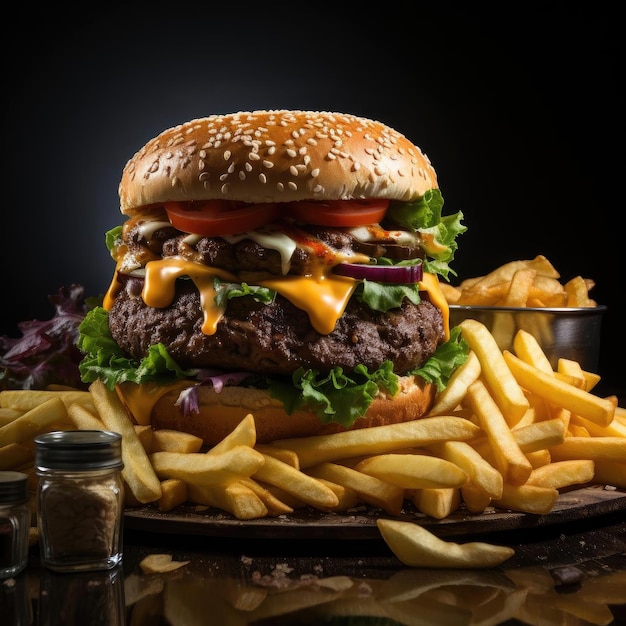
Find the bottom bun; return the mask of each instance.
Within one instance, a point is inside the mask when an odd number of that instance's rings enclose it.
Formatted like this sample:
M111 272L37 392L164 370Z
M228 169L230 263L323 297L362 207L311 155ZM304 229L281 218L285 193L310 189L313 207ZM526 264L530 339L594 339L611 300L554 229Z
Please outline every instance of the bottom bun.
M161 397L153 408L151 422L153 429L173 429L189 433L202 438L207 445L213 446L225 437L250 413L254 418L258 443L267 443L281 439L333 433L348 430L337 423L323 424L315 414L303 411L287 414L282 403L271 397L267 391L257 389L232 386L225 387L218 394L210 387L201 387L199 391L199 413L184 417L175 403L178 397L178 391L170 392ZM377 397L372 403L364 416L357 419L350 429L378 426L414 420L427 414L434 402L436 386L424 382L420 377L400 377L400 390L395 397L385 396Z

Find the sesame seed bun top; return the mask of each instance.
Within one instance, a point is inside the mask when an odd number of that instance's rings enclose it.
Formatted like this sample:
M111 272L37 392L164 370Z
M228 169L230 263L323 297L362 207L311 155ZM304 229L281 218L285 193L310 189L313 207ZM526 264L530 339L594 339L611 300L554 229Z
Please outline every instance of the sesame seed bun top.
M438 187L435 170L421 150L399 132L377 121L345 113L275 110L215 115L190 121L164 131L141 148L125 166L119 188L121 212L128 215L140 213L144 207L169 201L224 199L251 203L378 198L409 200L420 198L427 190Z

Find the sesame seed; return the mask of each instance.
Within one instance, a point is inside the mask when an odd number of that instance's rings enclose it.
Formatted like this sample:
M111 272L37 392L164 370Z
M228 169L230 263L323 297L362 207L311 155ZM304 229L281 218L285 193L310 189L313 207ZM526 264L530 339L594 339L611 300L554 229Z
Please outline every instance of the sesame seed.
M230 159L232 154L230 150L226 150L225 152L224 150L223 157L226 162L227 161Z
M248 158L251 160L260 160L260 156L255 152L251 152L248 154Z
M276 186L276 189L280 192L284 191L284 186L282 182L278 182Z
M293 176L298 176L298 171L296 167L292 165L291 167L290 165L290 174Z
M239 179L243 181L244 180L246 179L246 175L244 171L239 171L238 175Z
M274 163L271 161L267 160L263 160L263 166L266 168L270 169L274 167Z
M221 189L221 193L224 194L228 193L230 186L227 182L226 184L222 185Z
M264 173L260 173L258 178L259 180L262 184L266 184L267 182L267 178L265 174Z
M293 158L297 156L297 152L296 151L292 149L288 149L286 152L289 157Z
M288 186L291 191L296 191L298 188L296 183L292 181L290 181L289 183L288 181Z

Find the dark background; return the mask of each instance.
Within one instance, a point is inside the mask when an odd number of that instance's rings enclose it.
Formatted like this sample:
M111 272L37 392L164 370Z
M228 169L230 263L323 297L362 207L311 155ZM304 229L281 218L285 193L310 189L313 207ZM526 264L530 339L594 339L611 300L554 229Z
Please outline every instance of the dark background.
M504 262L545 254L566 280L579 273L597 281L591 296L606 306L599 369L603 393L623 392L625 339L620 306L624 282L623 199L616 194L623 181L623 103L618 95L618 78L623 78L620 20L600 3L576 9L566 3L541 3L541 8L505 9L439 6L423 9L420 2L400 2L378 8L275 2L256 8L233 3L217 9L214 3L110 6L85 16L45 6L15 22L15 37L3 40L5 65L3 170L5 195L0 247L1 275L0 334L17 335L18 320L51 318L53 310L46 297L66 284L81 283L89 296L105 292L114 266L104 245L104 232L122 222L116 190L125 162L148 140L169 126L210 114L263 108L318 109L349 112L381 120L408 136L429 155L437 171L447 213L463 210L467 227L453 266L461 279L485 273Z

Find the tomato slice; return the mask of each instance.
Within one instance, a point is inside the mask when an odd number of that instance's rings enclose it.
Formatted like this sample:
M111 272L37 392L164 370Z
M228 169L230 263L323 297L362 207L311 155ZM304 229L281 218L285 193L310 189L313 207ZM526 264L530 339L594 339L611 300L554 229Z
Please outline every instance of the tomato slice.
M208 200L208 201L178 202L168 202L164 204L169 219L173 226L181 231L209 237L235 234L256 229L273 220L277 214L276 204L272 203L249 204L218 200Z
M363 200L299 201L290 203L289 209L290 213L298 222L326 226L354 227L378 223L382 220L389 205L389 200L383 199L369 199Z

